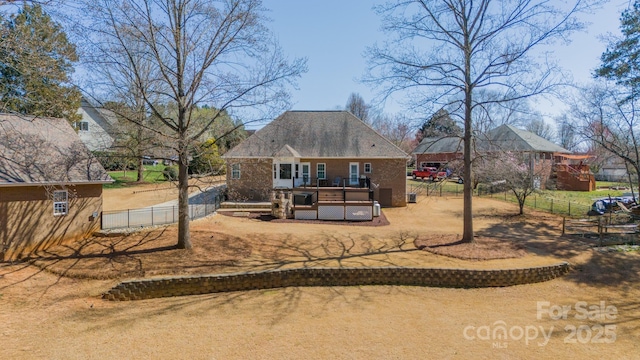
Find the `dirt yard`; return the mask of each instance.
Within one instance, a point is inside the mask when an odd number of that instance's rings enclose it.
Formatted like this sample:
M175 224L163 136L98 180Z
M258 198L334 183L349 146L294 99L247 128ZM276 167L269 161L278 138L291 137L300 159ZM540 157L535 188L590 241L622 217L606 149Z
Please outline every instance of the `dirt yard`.
M144 358L230 359L403 359L446 358L474 359L637 358L640 351L640 255L636 252L599 252L578 239L559 237L560 219L543 213L514 218L516 207L488 199L474 199L475 228L479 239L487 238L517 257L483 261L458 259L416 249L413 242L417 239L434 246L439 238L455 240L462 228L462 199L424 198L406 208L383 209L390 225L377 227L350 225L281 223L217 215L192 222L195 250L191 253L174 249L176 227L166 227L124 237L95 239L71 247L52 249L36 266L27 264L0 264L0 341L4 358L29 359ZM503 288L473 289L450 289L386 286L295 288L182 297L118 303L100 300L100 294L117 283L116 278L195 273L227 272L299 266L401 266L499 268L542 265L567 260L575 266L567 276L544 283Z
M103 211L134 209L151 206L178 199L178 191L175 183L164 182L159 183L137 184L133 186L124 186L120 188L108 189L103 189ZM223 179L222 175L216 177L198 178L190 179L190 193L206 188Z

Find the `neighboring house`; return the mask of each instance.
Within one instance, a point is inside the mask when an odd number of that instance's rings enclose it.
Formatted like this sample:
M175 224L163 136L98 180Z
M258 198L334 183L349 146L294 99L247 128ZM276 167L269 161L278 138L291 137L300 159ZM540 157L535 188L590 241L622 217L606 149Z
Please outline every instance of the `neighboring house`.
M113 181L81 141L70 124L65 119L34 117L19 115L0 114L0 260L15 260L47 247L80 238L99 228L99 221L102 208L102 185Z
M506 151L518 153L528 156L531 167L531 171L535 173L535 186L538 188L555 187L559 189L587 191L595 190L595 179L589 171L588 166L581 163L577 165L571 163L572 158L571 152L533 133L505 124L489 131L486 136L477 137L472 150L479 153L485 152ZM447 138L424 138L412 153L416 156L416 165L421 166L446 167L453 161L459 161L463 159L463 140L457 137Z
M616 156L611 155L602 161L597 173L595 175L597 180L605 181L620 182L629 182L629 177L627 169L623 160Z
M113 145L114 141L111 130L113 126L116 126L117 119L114 113L106 109L95 107L84 98L81 99L81 106L76 113L81 115L82 119L76 123L76 128L78 135L82 141L90 151L104 151L108 149Z
M227 184L230 200L269 200L273 189L289 189L302 187L371 188L374 198L383 206L406 206L406 163L409 158L407 154L352 114L346 111L287 111L225 154L223 158L227 161Z

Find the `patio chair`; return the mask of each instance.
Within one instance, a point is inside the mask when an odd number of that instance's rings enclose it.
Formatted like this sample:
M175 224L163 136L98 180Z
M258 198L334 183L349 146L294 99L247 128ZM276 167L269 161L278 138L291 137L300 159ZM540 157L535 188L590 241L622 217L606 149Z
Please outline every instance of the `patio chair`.
M336 177L335 177L333 181L332 186L337 187L339 187L341 182L341 178L342 177L338 176Z

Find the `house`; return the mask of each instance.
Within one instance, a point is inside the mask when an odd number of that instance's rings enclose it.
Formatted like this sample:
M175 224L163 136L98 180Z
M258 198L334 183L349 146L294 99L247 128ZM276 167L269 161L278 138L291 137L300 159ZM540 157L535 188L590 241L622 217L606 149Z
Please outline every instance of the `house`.
M112 181L103 168L87 149L66 119L35 117L20 115L0 114L0 260L15 260L47 247L80 238L100 227L99 221L102 208L102 185Z
M537 135L510 125L505 124L491 130L484 136L480 136L475 139L474 150L480 153L484 152L507 151L519 153L527 156L531 167L531 171L535 173L534 179L536 187L543 189L549 187L566 190L589 191L595 190L595 179L585 163L573 164L576 157L569 151ZM444 137L442 138L424 138L413 152L418 166L447 167L451 162L463 160L463 140L458 137Z
M325 189L323 196L331 197L329 188L333 188L338 196L348 190L352 190L348 197L368 200L369 195L355 195L357 189L370 189L372 200L378 201L382 206L406 206L406 163L409 158L407 154L348 111L287 111L222 156L227 161L227 180L228 194L231 200L269 200L274 189L316 188ZM341 200L347 200L343 195Z
M81 100L81 106L76 113L81 115L82 119L76 123L76 128L78 135L82 141L90 151L104 151L110 148L114 142L114 138L111 131L112 127L116 126L117 119L114 113L108 110L92 105L84 96Z
M624 161L618 157L613 155L609 155L602 159L599 168L598 166L598 171L595 175L597 179L602 181L621 182L629 182L629 173L626 166Z

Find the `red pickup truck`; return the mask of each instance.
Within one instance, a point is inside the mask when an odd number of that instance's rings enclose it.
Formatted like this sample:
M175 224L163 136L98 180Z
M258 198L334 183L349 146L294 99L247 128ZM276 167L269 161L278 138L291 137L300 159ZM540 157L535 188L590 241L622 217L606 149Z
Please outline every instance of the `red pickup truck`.
M444 179L447 175L447 171L438 171L438 169L434 167L425 167L421 169L417 169L412 171L412 175L413 179L421 178L422 179L428 179L431 181Z

